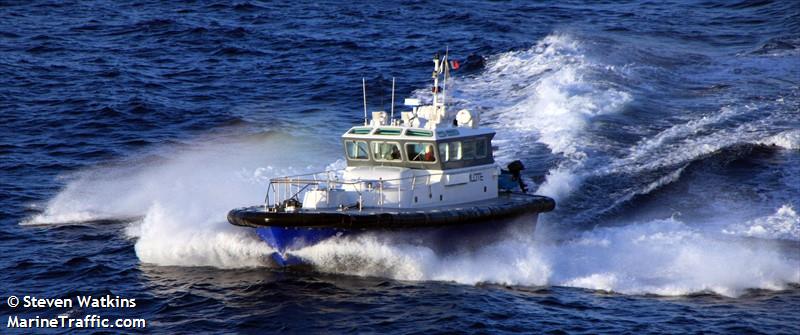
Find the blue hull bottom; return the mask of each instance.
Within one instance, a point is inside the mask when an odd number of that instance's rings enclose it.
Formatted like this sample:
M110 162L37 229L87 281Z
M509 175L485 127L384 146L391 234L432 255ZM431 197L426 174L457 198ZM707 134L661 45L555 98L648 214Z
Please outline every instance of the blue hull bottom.
M427 245L439 253L448 253L455 250L472 249L488 244L508 234L532 234L536 224L538 213L534 213L509 220L492 220L482 223L458 226L376 231L372 230L371 233L381 235L396 242L402 241ZM257 235L276 251L271 256L277 266L283 267L307 264L304 260L296 256L289 255L287 251L294 250L313 245L333 237L351 236L370 231L361 229L351 230L339 228L308 228L267 226L256 228Z
M256 228L256 232L261 239L265 241L268 245L277 251L283 253L289 249L296 249L315 244L334 236L343 234L343 230L328 228L296 228L274 227L263 227Z
M272 259L278 266L283 267L304 264L303 260L294 256L289 255L285 252L290 249L298 249L307 246L313 245L331 237L345 235L341 229L326 228L319 229L301 228L271 227L261 227L256 229L256 234L272 248L276 250L271 256Z

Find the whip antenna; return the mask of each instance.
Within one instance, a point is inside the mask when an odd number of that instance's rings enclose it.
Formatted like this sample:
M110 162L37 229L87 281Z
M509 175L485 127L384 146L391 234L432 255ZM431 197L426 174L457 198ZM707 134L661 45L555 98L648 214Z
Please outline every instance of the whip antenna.
M449 71L449 47L450 46L446 47L446 52L443 61L442 61L444 65L444 78L442 96L442 107L443 111L446 110L446 100L447 94L446 96L447 88L447 83Z
M391 113L390 120L393 120L394 105L395 99L395 77L393 77L392 82L392 86L391 105Z
M366 126L368 125L367 110L366 90L365 78L363 76L362 79L362 90L363 94L364 114L364 125Z

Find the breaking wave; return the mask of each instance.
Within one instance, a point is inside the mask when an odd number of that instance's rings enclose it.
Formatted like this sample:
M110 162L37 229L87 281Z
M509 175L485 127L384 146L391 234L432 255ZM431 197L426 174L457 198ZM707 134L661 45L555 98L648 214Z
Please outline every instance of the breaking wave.
M77 174L48 205L45 212L28 220L23 224L50 224L136 217L125 230L129 236L136 239L135 249L140 261L159 265L212 266L224 268L263 265L271 250L253 235L251 230L230 225L226 220L226 214L232 208L261 203L268 179L274 176L296 174L326 169L323 163L330 154L320 149L322 145L312 140L303 140L280 134L268 134L236 139L216 139L188 147L167 148L158 154L159 158L143 162L132 161ZM295 153L300 151L307 153L299 157Z
M781 148L793 150L800 150L800 129L796 129L792 130L788 130L762 140L757 141L758 144L781 147Z
M581 42L568 34L553 34L546 37L528 50L507 52L493 57L487 62L486 70L475 78L469 78L458 82L458 99L472 101L473 107L483 111L484 117L505 131L498 135L498 142L511 147L514 142L508 139L524 137L530 133L534 135L535 141L545 144L551 152L567 158L550 170L544 183L536 192L562 200L580 185L582 177L577 171L586 165L588 152L595 144L585 131L594 118L603 115L618 113L632 100L631 94L592 78L612 72L620 72L616 67L588 58ZM502 150L498 155L504 157Z
M591 45L570 34L560 33L546 36L530 49L509 52L488 57L485 70L478 75L457 79L454 96L458 103L482 112L482 118L503 131L498 133L495 143L500 145L499 160L511 160L529 155L531 142L543 143L554 156L553 165L542 178L535 192L556 198L560 203L577 194L587 193L582 187L590 179L616 178L622 179L612 196L598 201L597 194L591 193L592 203L586 216L595 216L614 209L639 195L647 194L678 180L688 164L741 144L764 144L795 150L799 147L800 132L793 128L775 135L774 128L796 124L796 116L787 115L787 108L792 109L793 95L755 102L741 103L735 100L729 101L715 112L708 112L698 117L678 118L670 127L651 126L637 127L636 132L643 132L639 141L632 145L624 145L597 132L597 123L608 122L606 118L622 113L634 102L633 94L623 84L611 82L606 78L618 78L622 82L638 83L644 74L636 72L647 67L635 64L617 65L598 56L590 56ZM751 118L756 113L764 115L759 118Z
M773 214L765 217L759 218L740 224L734 224L723 230L724 233L733 235L762 238L767 239L779 239L796 241L800 241L800 217L791 205L783 205Z

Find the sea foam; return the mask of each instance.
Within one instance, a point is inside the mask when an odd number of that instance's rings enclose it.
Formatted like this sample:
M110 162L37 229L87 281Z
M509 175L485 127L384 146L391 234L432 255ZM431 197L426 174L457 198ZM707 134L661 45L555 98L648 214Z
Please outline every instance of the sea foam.
M28 220L24 224L51 224L103 220L134 220L125 231L131 237L136 239L135 251L142 262L163 265L234 267L263 265L271 250L248 229L231 226L226 219L226 213L233 208L262 203L269 177L305 173L325 169L325 162L333 162L335 157L318 142L276 134L246 136L234 139L198 139L194 145L159 149L158 159L150 159L144 164L134 157L125 162L85 171L73 176L61 192L50 201L43 213Z
M723 230L724 233L733 235L772 239L782 239L796 241L800 241L800 216L791 205L786 204L777 209L775 213L767 216L754 219L744 223L733 224Z
M309 260L321 271L364 276L378 276L406 280L441 280L469 284L484 282L528 286L557 285L634 294L682 295L699 292L710 292L735 297L749 288L782 289L789 283L800 283L800 258L786 257L775 244L755 244L694 228L678 220L668 219L590 230L562 242L554 242L546 236L508 238L478 249L447 254L438 254L425 246L402 243L395 244L369 235L331 240L291 253Z
M530 49L499 54L490 58L485 69L480 75L462 80L457 82L457 97L462 100L473 101L477 108L483 105L490 105L483 116L504 130L498 134L498 142L527 133L534 133L537 141L546 145L552 153L565 157L562 163L550 170L544 183L536 192L559 200L567 196L580 185L584 174L581 170L587 167L587 151L594 144L585 130L596 117L620 112L633 99L629 93L601 83L590 78L611 71L617 71L614 67L586 56L583 43L569 34L552 34L545 37ZM513 151L504 151L507 156L513 155ZM513 159L500 154L500 158Z

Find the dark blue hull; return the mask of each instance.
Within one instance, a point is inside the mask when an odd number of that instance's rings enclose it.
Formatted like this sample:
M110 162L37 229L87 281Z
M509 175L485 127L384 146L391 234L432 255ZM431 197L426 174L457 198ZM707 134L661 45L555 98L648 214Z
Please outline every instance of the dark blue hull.
M283 211L257 206L235 209L229 212L228 221L235 225L256 228L257 235L274 249L273 259L279 266L294 265L303 261L289 257L289 251L313 245L327 239L366 233L381 235L393 241L406 240L412 243L422 243L441 253L454 248L468 248L484 245L509 230L523 233L532 233L539 213L551 211L556 203L548 197L514 193L502 193L496 198L470 203L446 206L436 208L384 210L377 208L366 208L362 210L342 210L334 209ZM517 229L511 230L510 225Z
M291 254L291 250L295 250L310 246L331 238L344 238L366 233L375 234L395 242L413 243L426 245L438 253L447 253L452 251L476 248L490 243L510 234L533 234L539 213L530 213L513 219L497 220L488 220L484 222L454 226L433 227L379 231L363 229L319 228L285 227L270 226L256 228L257 235L276 251L270 256L277 266L282 267L308 264L305 260Z
M265 227L256 228L257 235L271 247L275 251L271 256L277 265L282 266L287 266L300 264L304 263L300 259L287 255L286 251L316 244L326 239L336 236L342 236L347 232L340 229L330 228L300 228L269 226Z

